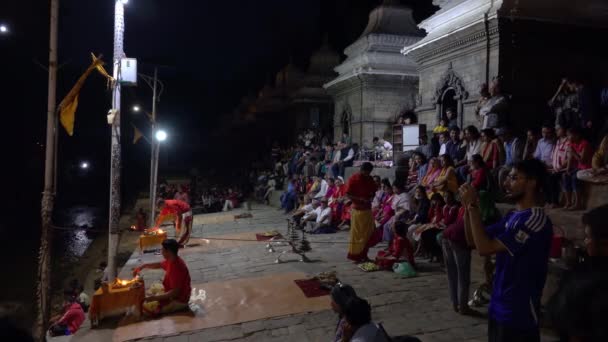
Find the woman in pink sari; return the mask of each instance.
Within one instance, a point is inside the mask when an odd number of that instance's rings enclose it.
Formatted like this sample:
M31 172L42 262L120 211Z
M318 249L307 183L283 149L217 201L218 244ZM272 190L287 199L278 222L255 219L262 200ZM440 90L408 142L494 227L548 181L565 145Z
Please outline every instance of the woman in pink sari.
M438 179L441 174L442 169L439 160L436 158L430 158L428 169L426 174L421 181L421 185L425 187L427 194L427 196L431 196L433 192L433 186L434 182Z
M377 213L375 217L376 227L381 227L387 222L394 216L395 212L392 207L393 199L395 195L389 180L385 178L382 182L383 190L385 194L384 199L381 205L380 204L380 209Z

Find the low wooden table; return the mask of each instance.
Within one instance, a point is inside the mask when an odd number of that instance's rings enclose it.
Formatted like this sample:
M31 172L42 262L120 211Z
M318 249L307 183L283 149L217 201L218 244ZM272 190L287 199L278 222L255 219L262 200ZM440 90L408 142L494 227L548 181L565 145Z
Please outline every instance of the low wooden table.
M142 307L145 297L145 285L142 279L138 287L131 287L113 288L110 284L106 291L103 290L103 286L96 291L92 298L89 310L89 318L93 326L97 326L100 320L104 318L123 314L131 308L135 309L134 314L139 317L142 312Z
M167 232L157 234L153 235L146 235L144 234L140 235L139 242L140 253L143 254L143 252L146 247L153 246L157 246L161 244L166 238L167 240Z

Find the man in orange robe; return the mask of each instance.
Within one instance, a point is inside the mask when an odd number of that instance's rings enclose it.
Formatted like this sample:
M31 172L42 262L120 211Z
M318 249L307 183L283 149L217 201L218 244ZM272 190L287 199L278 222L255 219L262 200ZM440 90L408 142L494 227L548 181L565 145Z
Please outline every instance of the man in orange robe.
M166 200L162 199L158 201L158 206L162 209L156 222L156 226L159 227L161 223L165 220L168 215L175 215L175 221L176 237L179 237L179 245L184 246L189 240L192 228L192 211L190 206L188 203L178 200ZM182 223L186 228L182 233Z
M361 262L369 260L367 254L368 250L367 243L375 228L375 224L371 209L372 201L378 186L370 175L373 170L373 165L367 161L361 167L359 172L350 177L346 186L346 196L351 199L352 203L351 216L351 225L349 247L347 258L355 262Z

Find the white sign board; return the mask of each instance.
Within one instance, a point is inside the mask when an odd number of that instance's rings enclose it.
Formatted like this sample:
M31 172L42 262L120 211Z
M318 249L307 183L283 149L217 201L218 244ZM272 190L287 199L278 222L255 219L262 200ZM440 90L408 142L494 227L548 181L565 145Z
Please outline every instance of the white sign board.
M402 125L403 143L403 151L409 151L413 150L419 146L419 141L420 129L419 125Z

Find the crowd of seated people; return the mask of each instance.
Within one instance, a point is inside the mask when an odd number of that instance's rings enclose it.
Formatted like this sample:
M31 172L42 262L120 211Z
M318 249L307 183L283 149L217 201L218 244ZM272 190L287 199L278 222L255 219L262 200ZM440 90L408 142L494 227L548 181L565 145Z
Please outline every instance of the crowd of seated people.
M222 187L202 188L199 199L196 203L201 209L203 213L212 213L224 211L229 211L240 206L246 199L243 191L237 186L230 187Z
M453 224L458 216L458 205L454 196L462 184L469 183L480 192L482 216L488 222L498 219L498 212L493 204L504 196L503 184L511 167L522 160L537 159L545 164L549 172L543 193L548 207L560 206L568 210L582 209L581 180L598 179L607 174L606 167L608 160L608 136L595 148L597 142L589 127L600 126L601 122L589 122L595 118L585 113L585 109L572 100L572 95L559 94L550 102L557 118L546 120L542 127L529 128L524 137L518 137L507 126L506 104L509 99L502 91L499 79L495 79L482 93L485 100L479 103L479 126L471 125L462 128L458 127L457 113L449 107L433 131L431 142L422 137L421 146L411 154L407 179L397 179L393 184L375 177L378 188L372 207L377 228L381 228L386 236L392 235L396 218L424 228L407 235L417 237L412 243L419 246L418 251L440 260L443 256L438 251L439 243L421 236L433 235ZM299 135L300 144L288 150L273 149L273 155L278 161L272 174L284 177L287 187L281 198L281 207L287 212L313 211L322 205L321 199L327 199L327 207L331 212L329 224L337 229L349 226L350 201L344 194L344 169L352 164L360 147L345 135L333 145L328 139L321 140L318 134L309 131ZM445 221L439 209L431 207L427 212L420 212L417 207L418 202L426 207L426 200L435 205L451 206L449 220ZM399 117L398 124L416 124L416 114L408 112ZM261 198L278 188L269 181L259 189ZM373 138L378 151L393 148L385 139ZM568 91L579 88L568 86ZM395 199L402 197L400 204Z
M378 188L372 200L371 209L376 226L368 241L368 248L384 240L389 246L377 254L375 261L380 267L389 269L394 262L405 261L416 267L414 253L446 264L454 310L469 315L470 249L464 237L465 210L457 195L462 185L466 184L476 191L481 224L488 226L502 219L494 203L502 201L506 194L505 181L513 182L512 167L526 160L532 160L546 170L546 177L542 178L541 202L548 208L561 208L566 211L583 209L582 182L608 183L608 132L601 134L591 128L604 125L596 116L585 113L592 106L572 108L577 105L570 93L570 100L552 101L556 119L545 120L541 127L530 127L521 138L504 125L509 116L504 113L508 97L501 92L499 79L491 83L485 102L479 104L481 128L471 125L459 128L453 112L443 117L433 131L434 136L430 144L423 138L422 146L410 155L407 176L391 183L388 179L373 178ZM330 200L333 220L343 224L349 198ZM486 286L491 289L493 268L490 257L486 257L484 268L486 275ZM378 145L384 145L383 140L377 139ZM313 202L311 208L320 205Z

